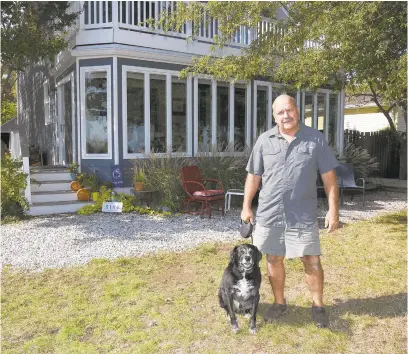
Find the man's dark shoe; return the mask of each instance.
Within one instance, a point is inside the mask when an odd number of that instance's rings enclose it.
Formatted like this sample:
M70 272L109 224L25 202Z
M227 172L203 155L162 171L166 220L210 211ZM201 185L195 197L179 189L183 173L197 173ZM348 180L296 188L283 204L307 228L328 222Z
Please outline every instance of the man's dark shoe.
M272 306L265 310L264 314L264 318L265 322L270 322L268 323L275 321L287 312L287 306L286 304L282 304L274 303Z
M312 306L312 318L314 322L318 328L327 328L329 324L329 319L324 307Z

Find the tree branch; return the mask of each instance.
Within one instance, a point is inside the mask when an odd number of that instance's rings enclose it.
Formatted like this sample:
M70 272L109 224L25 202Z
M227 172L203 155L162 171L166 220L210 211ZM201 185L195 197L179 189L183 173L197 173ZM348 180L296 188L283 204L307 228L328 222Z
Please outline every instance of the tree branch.
M369 82L369 86L373 94L373 99L377 106L387 119L389 123L391 131L396 138L397 140L400 144L404 144L404 142L399 134L396 129L393 121L389 113L389 111L386 111L383 106L379 103L378 97L371 82Z

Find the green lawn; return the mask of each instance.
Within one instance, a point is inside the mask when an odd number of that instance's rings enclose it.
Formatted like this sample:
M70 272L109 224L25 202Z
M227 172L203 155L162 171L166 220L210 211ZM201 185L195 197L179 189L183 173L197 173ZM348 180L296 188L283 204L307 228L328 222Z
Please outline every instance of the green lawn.
M239 316L240 331L237 335L233 334L223 311L218 305L217 290L233 244L217 244L205 245L192 251L178 254L168 253L153 256L112 261L96 260L85 266L59 270L50 270L39 273L17 272L7 267L2 271L2 329L2 353L9 353L388 353L406 353L406 250L407 212L402 212L383 215L373 220L348 225L332 234L322 233L323 264L325 271L325 299L331 320L331 329L316 329L311 321L310 296L304 282L302 266L299 260L286 261L287 273L286 295L290 312L276 324L264 324L262 317L263 311L273 300L266 274L265 260L262 261L263 280L258 320L259 331L255 336L248 333L248 319Z

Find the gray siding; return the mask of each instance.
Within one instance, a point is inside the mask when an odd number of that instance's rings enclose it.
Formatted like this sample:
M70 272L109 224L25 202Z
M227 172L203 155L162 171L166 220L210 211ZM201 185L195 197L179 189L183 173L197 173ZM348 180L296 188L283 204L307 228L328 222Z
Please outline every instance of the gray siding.
M24 72L19 74L18 83L18 122L20 129L20 138L23 144L27 144L30 148L40 147L40 152L47 154L47 163L51 164L51 156L56 148L55 143L56 141L55 120L53 116L55 102L54 95L54 81L49 72L49 66L46 64L37 64L29 68ZM49 80L51 107L51 124L45 125L44 106L44 96L43 85L46 80Z

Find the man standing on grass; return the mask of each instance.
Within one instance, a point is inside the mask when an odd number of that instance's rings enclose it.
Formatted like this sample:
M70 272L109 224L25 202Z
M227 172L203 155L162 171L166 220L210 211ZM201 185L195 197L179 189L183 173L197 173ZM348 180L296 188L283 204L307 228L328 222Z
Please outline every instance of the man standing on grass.
M276 126L260 135L253 149L246 168L248 173L245 185L243 208L241 214L242 220L254 224L254 217L251 207L252 200L262 181L259 197L253 241L262 253L266 254L268 273L275 301L264 313L265 321L270 322L276 320L287 311L287 307L284 295L285 269L283 259L300 257L304 266L306 281L312 295L312 317L317 327L324 328L328 326L329 320L324 308L323 299L323 287L324 275L320 260L321 253L317 217L317 198L316 183L318 170L320 172L328 199L329 210L326 216L325 223L329 233L335 230L339 224L338 203L338 190L336 174L334 170L338 163L329 147L323 134L316 130L306 126L299 121L299 113L293 98L287 95L278 96L272 105Z

